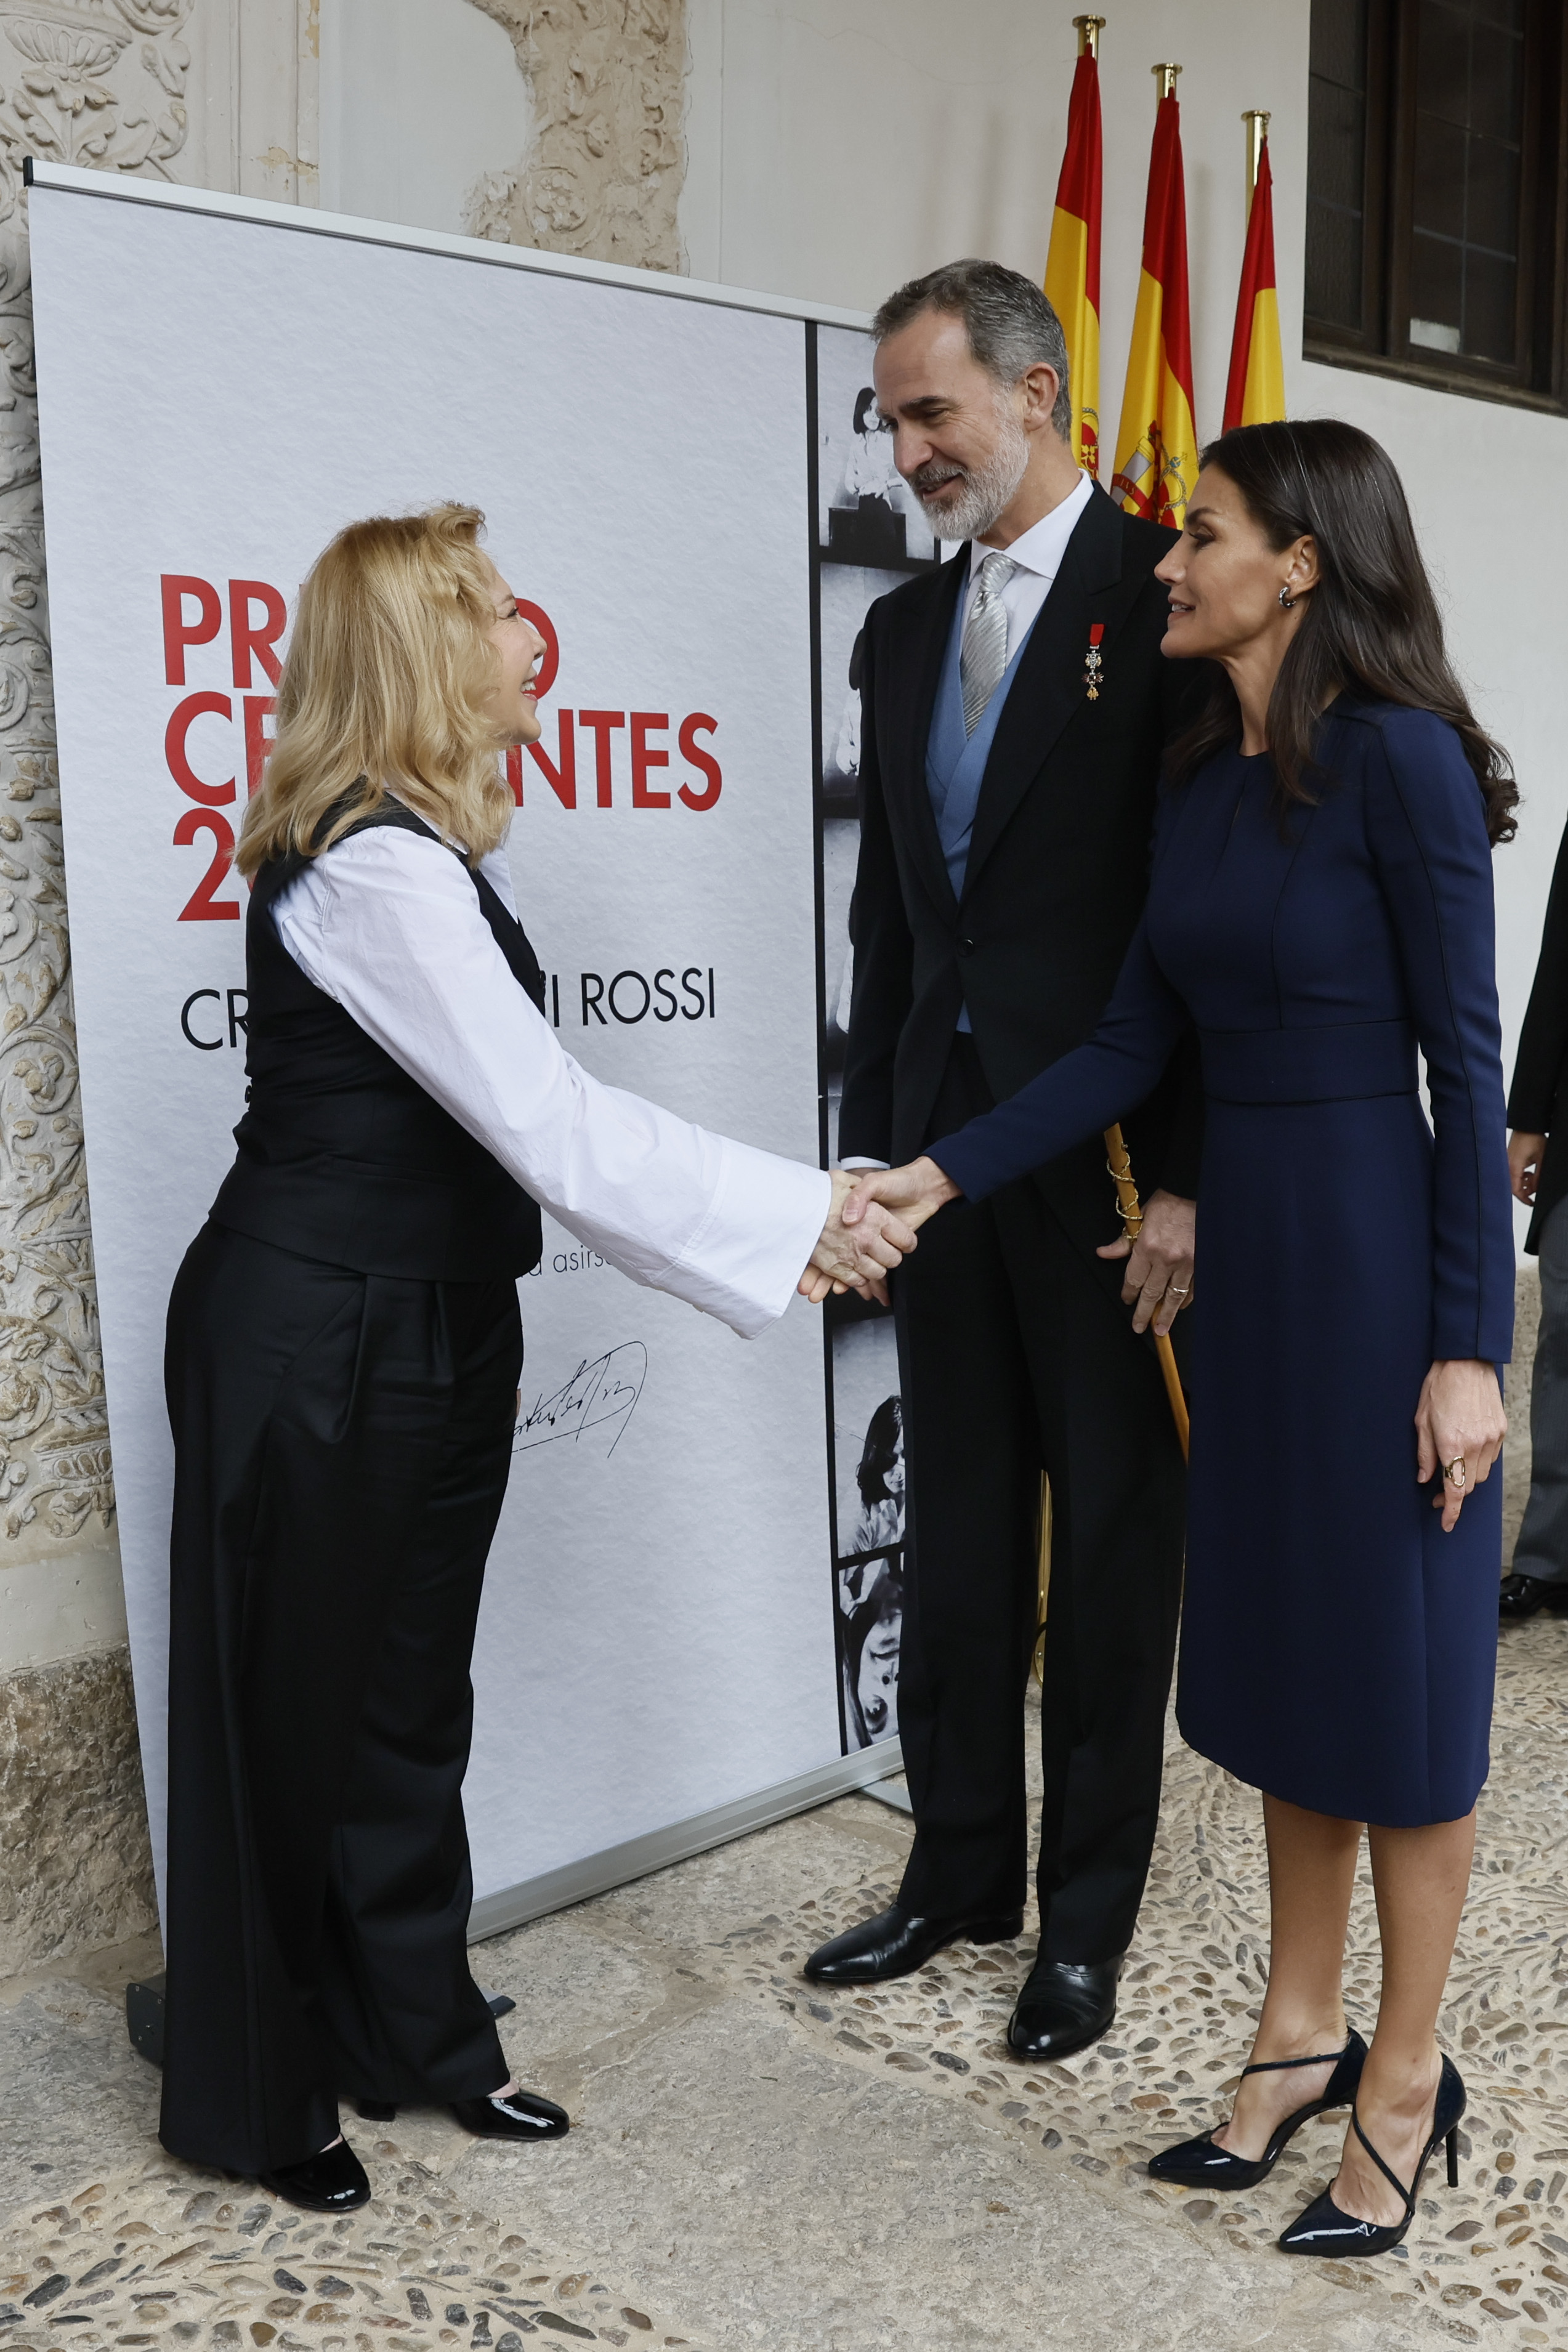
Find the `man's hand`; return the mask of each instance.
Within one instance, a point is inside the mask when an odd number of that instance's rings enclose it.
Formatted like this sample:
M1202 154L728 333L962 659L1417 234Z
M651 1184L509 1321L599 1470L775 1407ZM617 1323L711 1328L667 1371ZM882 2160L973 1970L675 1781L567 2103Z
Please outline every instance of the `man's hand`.
M1145 1206L1142 1229L1135 1244L1124 1235L1096 1252L1101 1258L1129 1260L1121 1295L1124 1303L1136 1305L1132 1328L1141 1334L1152 1322L1157 1335L1167 1335L1181 1309L1192 1302L1195 1241L1195 1202L1156 1190Z
M1527 1207L1533 1208L1543 1170L1547 1139L1542 1135L1516 1130L1509 1137L1508 1152L1511 1188L1515 1198Z
M856 1231L846 1231L846 1209L856 1191L856 1178L847 1170L831 1171L833 1186L829 1217L798 1286L800 1293L816 1304L831 1290L851 1288L885 1305L889 1304L884 1276L917 1245L911 1226L879 1206L869 1216L858 1216Z

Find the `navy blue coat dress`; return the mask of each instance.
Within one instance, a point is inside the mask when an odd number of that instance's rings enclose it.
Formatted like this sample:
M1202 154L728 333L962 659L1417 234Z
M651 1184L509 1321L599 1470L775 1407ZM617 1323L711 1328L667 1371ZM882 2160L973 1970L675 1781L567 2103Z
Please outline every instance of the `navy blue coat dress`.
M1495 1661L1502 1478L1475 1488L1449 1536L1417 1478L1414 1412L1434 1358L1506 1361L1511 1349L1514 1262L1496 991L1490 856L1481 793L1452 728L1428 713L1342 698L1323 723L1320 798L1280 817L1269 757L1223 753L1165 797L1145 916L1096 1034L989 1114L930 1150L967 1196L980 1199L1122 1116L1147 1097L1190 1019L1199 1033L1207 1111L1192 1339L1192 1454L1178 1718L1187 1742L1240 1779L1301 1807L1395 1827L1462 1818L1485 1780ZM1425 1061L1434 1126L1418 1094L1417 1050Z

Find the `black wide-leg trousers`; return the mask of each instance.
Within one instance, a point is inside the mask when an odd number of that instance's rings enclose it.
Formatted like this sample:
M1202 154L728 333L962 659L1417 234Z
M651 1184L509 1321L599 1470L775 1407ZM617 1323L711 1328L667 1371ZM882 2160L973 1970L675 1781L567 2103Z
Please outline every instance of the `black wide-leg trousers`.
M1021 1908L1027 1873L1023 1697L1036 1634L1040 1472L1049 1475L1053 1503L1052 1565L1041 1710L1045 1790L1037 1878L1044 1957L1083 1964L1116 1957L1131 1943L1158 1822L1165 1712L1179 1612L1185 1486L1183 1460L1152 1340L1137 1338L1117 1293L1121 1269L1085 1255L1026 1179L980 1204L954 1202L922 1229L919 1249L894 1277L908 1477L907 1590L900 1676L900 1728L917 1831L899 1901L911 1914L940 1918L1008 1914ZM957 1039L929 1134L948 1135L991 1103L972 1039Z
M335 2137L339 2092L387 2101L486 2096L508 2076L495 2026L466 1961L471 1878L460 1791L471 1736L470 1659L484 1568L505 1489L522 1346L515 1282L447 1284L366 1276L307 1259L209 1223L187 1252L170 1300L165 1378L175 1450L170 1672L166 2046L161 2139L174 2154L247 2175L302 2159Z

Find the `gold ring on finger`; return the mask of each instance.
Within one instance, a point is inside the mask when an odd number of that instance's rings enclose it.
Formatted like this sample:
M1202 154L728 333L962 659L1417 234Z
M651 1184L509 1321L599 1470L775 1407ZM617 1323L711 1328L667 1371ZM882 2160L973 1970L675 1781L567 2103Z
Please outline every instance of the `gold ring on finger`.
M1444 1475L1447 1481L1458 1488L1463 1489L1467 1482L1467 1474L1465 1459L1462 1455L1455 1458L1445 1465Z

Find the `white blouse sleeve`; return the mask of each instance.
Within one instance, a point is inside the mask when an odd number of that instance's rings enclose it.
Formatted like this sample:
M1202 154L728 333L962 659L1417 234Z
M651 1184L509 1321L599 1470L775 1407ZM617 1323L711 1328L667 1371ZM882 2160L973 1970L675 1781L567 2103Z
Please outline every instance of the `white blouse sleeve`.
M708 1132L632 1094L602 1084L574 1063L512 976L458 860L443 845L401 828L375 827L338 844L312 862L273 908L280 940L309 980L334 1000L561 1223L636 1281L671 1293L752 1338L784 1311L827 1217L832 1185L827 1173Z

